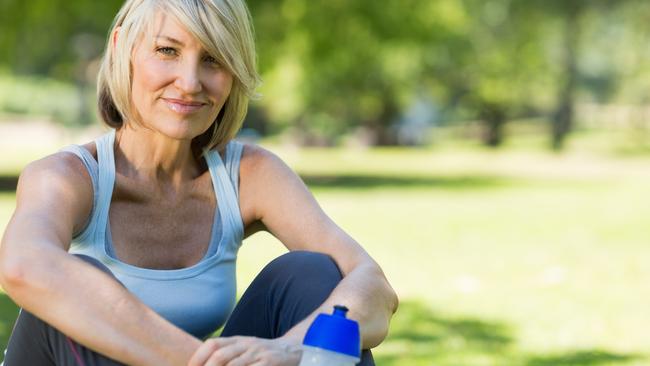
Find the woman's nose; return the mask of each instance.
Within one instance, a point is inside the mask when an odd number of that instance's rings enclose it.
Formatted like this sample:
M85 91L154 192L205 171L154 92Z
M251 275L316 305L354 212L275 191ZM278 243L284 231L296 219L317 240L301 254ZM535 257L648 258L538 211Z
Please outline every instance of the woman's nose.
M181 91L186 94L194 94L200 92L202 89L199 72L200 72L199 67L196 62L184 62L181 66L174 84Z

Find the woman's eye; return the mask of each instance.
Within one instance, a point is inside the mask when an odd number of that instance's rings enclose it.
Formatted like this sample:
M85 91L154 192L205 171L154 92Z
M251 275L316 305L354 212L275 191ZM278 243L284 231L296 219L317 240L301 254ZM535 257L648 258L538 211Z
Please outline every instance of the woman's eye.
M211 56L206 56L205 58L204 56L204 61L212 65L216 66L220 66L220 65L216 58L215 58Z
M168 47L160 47L155 50L159 53L166 56L172 56L176 55L176 51L174 48Z

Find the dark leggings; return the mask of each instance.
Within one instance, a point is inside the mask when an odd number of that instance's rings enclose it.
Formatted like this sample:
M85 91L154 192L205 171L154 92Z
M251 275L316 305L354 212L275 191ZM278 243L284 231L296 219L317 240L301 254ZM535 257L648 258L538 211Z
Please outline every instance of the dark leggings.
M245 335L266 338L278 338L316 309L330 294L342 278L339 269L330 257L319 253L295 251L278 257L266 266L254 280L239 301L223 330L221 336ZM90 350L76 342L26 311L21 311L10 338L4 363L5 366L114 366L122 364ZM109 269L94 258L78 255L85 261L112 275ZM370 351L364 351L360 365L375 365Z

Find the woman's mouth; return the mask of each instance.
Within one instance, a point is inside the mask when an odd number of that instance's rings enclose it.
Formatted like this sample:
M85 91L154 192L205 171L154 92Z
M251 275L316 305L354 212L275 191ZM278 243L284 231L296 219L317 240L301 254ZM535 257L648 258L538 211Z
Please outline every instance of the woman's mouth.
M182 114L189 114L194 113L198 111L207 104L203 102L193 101L189 101L177 99L167 98L163 98L164 102L167 104L168 108L177 113Z

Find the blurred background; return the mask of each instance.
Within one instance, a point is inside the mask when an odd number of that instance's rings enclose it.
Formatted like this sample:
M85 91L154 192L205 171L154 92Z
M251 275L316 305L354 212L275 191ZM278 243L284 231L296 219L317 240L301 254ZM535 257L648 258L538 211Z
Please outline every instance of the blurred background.
M253 102L239 139L260 143L285 159L308 184L325 210L378 260L402 300L387 340L374 351L379 365L650 365L650 251L648 233L650 221L650 1L636 0L248 0L255 25L262 77L261 99ZM0 0L0 231L4 230L14 207L16 178L26 163L52 153L68 143L86 143L104 132L95 109L95 79L107 32L122 0ZM270 235L258 234L246 240L240 252L239 279L240 293L265 263L284 250ZM0 346L4 346L18 311L10 299L0 293Z

